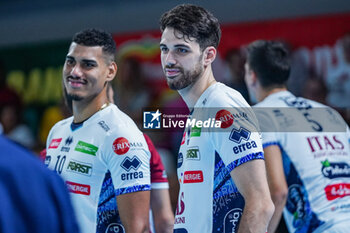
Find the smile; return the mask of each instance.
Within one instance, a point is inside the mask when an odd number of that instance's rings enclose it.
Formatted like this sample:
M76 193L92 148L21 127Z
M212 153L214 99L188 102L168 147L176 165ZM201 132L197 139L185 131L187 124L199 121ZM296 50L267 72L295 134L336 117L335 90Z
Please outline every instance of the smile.
M85 80L80 79L68 78L67 80L69 85L73 88L77 88L82 87L82 86L87 84L87 81Z

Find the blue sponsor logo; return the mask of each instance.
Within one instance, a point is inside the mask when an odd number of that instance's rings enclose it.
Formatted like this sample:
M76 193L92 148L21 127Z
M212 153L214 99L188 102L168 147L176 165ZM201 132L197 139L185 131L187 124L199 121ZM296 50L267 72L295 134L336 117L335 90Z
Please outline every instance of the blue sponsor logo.
M124 227L120 224L116 223L112 223L109 225L108 226L105 232L106 233L124 233L125 231Z
M241 216L242 216L242 209L238 208L236 208L231 210L225 215L224 220L224 233L229 232L236 233L238 230L238 228Z
M178 155L177 168L180 168L182 166L183 162L183 154L180 152Z
M230 140L236 142L236 143L240 143L242 140L243 139L247 141L250 137L251 132L248 130L242 127L241 126L239 130L235 129L232 130L229 138Z
M161 114L158 109L157 111L145 111L143 114L143 128L146 129L160 129L161 127Z
M322 163L322 168L321 170L323 175L327 178L331 179L345 177L350 177L350 167L348 164L341 162L336 163L330 162L327 160L324 161L320 163Z
M233 147L233 152L236 154L240 153L253 148L257 148L257 145L255 141L251 141L249 142L243 143L237 146Z
M142 162L137 158L139 157L134 156L134 157L130 159L129 157L126 157L121 164L121 167L125 170L129 172L132 169L137 170L140 166Z
M65 141L65 145L68 146L73 142L73 137L72 136L68 137Z

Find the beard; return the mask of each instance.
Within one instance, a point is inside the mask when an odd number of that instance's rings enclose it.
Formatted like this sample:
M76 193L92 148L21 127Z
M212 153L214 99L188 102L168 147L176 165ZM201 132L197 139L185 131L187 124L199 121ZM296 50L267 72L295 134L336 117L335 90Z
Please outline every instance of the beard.
M178 76L171 79L167 78L167 83L170 89L175 90L180 90L185 88L195 83L202 75L204 71L204 70L203 66L201 62L202 56L200 56L198 63L197 62L193 70L184 71L181 67L179 67L180 71L180 73Z

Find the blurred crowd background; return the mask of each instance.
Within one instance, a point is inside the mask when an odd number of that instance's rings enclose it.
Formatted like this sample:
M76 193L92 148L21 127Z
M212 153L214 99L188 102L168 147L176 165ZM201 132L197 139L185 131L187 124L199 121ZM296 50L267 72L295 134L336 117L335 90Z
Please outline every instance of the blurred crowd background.
M113 82L116 104L137 122L142 130L142 110L147 107L166 108L185 108L185 104L176 91L169 90L164 79L160 60L158 19L162 13L179 3L174 1L113 1L109 0L97 2L91 0L71 2L54 0L49 2L42 0L27 1L21 0L6 1L0 0L0 26L1 30L0 45L0 112L1 132L18 143L37 153L45 148L46 138L51 127L58 121L71 115L62 101L61 71L72 35L79 30L89 27L98 27L109 31L114 35L118 48L116 56L118 67L118 73ZM203 6L211 11L222 21L222 38L219 48L219 53L213 67L216 79L236 89L250 102L244 79L245 45L257 39L272 39L281 41L287 45L291 53L292 71L288 86L293 93L331 106L337 109L350 124L350 1L333 0L289 1L280 2L276 0L228 1L189 1ZM181 132L163 134L152 130L150 136L159 150L168 173L171 188L176 188L176 157L182 134ZM176 193L171 199L176 205Z

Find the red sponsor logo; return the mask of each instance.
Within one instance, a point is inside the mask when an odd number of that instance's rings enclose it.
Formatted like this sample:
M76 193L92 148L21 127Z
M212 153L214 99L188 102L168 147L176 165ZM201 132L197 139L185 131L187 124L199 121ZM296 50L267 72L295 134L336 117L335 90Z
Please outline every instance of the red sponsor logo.
M350 196L350 184L344 183L340 183L342 184L337 184L329 185L325 187L325 192L326 196L329 201L333 200L337 198L341 198L346 196Z
M122 155L128 152L130 148L130 144L128 140L127 139L123 137L120 137L116 139L115 140L113 143L113 149L116 154L121 155Z
M203 182L203 172L199 170L197 171L185 171L184 174L184 183L199 183Z
M49 149L54 149L58 148L59 145L62 140L62 138L57 138L59 139L52 139L49 146Z
M181 143L182 146L185 142L186 134L186 132L184 132L183 137Z
M233 123L234 122L234 118L232 114L228 111L223 109L216 113L215 120L217 121L221 121L221 128L226 128L230 127Z
M67 186L69 191L72 193L80 194L85 195L90 195L90 186L88 185L81 184L68 181L66 181Z

